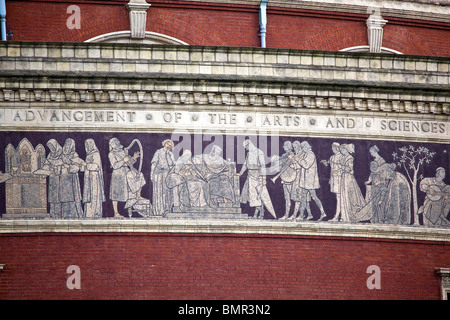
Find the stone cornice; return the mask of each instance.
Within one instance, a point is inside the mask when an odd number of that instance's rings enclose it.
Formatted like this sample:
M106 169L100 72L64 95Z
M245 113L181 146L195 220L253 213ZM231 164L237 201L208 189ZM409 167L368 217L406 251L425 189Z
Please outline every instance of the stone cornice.
M262 221L245 219L228 221L224 220L176 219L127 220L121 219L77 220L9 220L1 219L0 224L0 234L61 233L70 233L74 235L83 233L96 234L131 233L156 234L172 234L176 233L193 234L213 234L243 236L261 235L280 236L308 236L367 239L380 240L384 239L393 240L404 240L442 242L450 242L450 234L447 229L409 226L334 223L300 222Z
M450 23L450 2L443 0L429 1L425 0L421 1L381 0L269 0L268 5L268 11L270 14L270 10L286 8L291 9L310 10L331 12L357 14L361 14L365 15L368 7L376 7L380 9L383 16L405 19L410 19ZM184 0L187 2L202 2L207 3L258 6L261 0Z
M332 52L274 49L163 45L141 46L125 44L46 43L7 42L0 45L0 103L20 107L30 103L99 103L165 103L203 105L286 107L326 110L385 112L427 115L448 115L450 111L450 58L358 53Z

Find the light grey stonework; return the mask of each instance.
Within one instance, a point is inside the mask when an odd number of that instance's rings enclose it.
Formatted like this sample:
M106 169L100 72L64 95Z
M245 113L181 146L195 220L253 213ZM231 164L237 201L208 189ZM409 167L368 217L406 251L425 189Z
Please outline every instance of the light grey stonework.
M0 45L0 132L67 132L72 130L80 132L95 132L164 133L196 129L211 132L220 131L259 134L273 130L278 135L329 138L383 140L450 144L450 107L449 58L360 53L310 51L278 49L206 47L198 46L68 43L35 43L5 42ZM188 213L203 219L183 220L175 209L165 220L155 220L145 211L146 220L137 222L109 220L93 221L0 221L0 232L111 232L192 232L247 233L342 236L449 241L448 229L397 226L357 225L345 224L271 221L251 222L243 218L237 196L222 203L219 212L233 218L226 221L211 221L210 212L202 210L202 200L195 194L197 205ZM233 163L226 161L230 173L230 191L238 193L245 188L250 204L258 196L270 213L270 198L262 199L263 185L251 186L251 181L240 187ZM153 196L153 207L157 201L163 209L166 201L160 192ZM32 189L37 197L46 188L37 181ZM191 195L177 191L180 211L184 212L181 197ZM261 167L253 163L252 174ZM408 131L413 125L418 129L414 132ZM158 177L152 177L152 183L157 184ZM216 195L221 189L217 187L212 192Z

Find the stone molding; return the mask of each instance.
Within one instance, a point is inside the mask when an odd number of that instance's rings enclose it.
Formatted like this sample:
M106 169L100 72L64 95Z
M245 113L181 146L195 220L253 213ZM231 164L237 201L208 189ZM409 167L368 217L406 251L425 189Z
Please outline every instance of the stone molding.
M441 299L444 300L448 300L447 295L450 291L450 268L436 268L435 270L437 274L440 278L441 288Z
M122 220L105 218L96 220L11 220L2 219L0 226L0 234L49 233L70 233L74 235L84 233L106 234L115 233L138 233L151 234L170 233L201 234L242 235L305 236L375 239L406 240L440 242L450 242L450 234L446 228L428 228L412 226L384 225L356 224L318 222L292 222L247 220L247 219L228 221L220 220L184 219L168 219Z
M20 107L33 103L102 102L107 103L162 103L204 105L279 107L327 110L385 112L426 115L450 115L449 73L450 58L337 52L331 52L276 49L212 47L163 45L141 46L129 44L55 43L7 42L0 45L0 103Z
M331 12L359 14L366 14L367 7L379 7L384 16L406 19L424 20L448 23L450 22L450 2L443 0L430 1L424 0L409 1L393 0L300 0L270 0L268 3L268 10L276 8L284 8L308 10L317 10ZM201 2L226 4L259 6L260 0L186 0L186 2Z

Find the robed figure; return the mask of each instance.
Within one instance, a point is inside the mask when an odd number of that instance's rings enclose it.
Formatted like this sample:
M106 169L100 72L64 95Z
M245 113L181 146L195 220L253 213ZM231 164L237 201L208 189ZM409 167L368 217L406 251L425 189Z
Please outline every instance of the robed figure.
M197 166L197 167L208 184L209 202L211 206L216 207L221 203L228 202L235 202L235 196L231 180L232 176L234 176L235 172L230 165L222 156L222 149L217 145L213 145L211 150L209 153L200 155L193 158L193 164Z
M166 182L167 177L170 171L174 167L175 163L174 156L171 150L174 148L174 142L168 139L162 142L163 147L156 151L151 161L151 169L150 175L152 183L152 191L153 211L155 215L162 216L166 214L170 211L173 204L173 199L171 190L167 187Z
M84 161L80 158L75 150L75 141L68 137L65 141L61 158L62 162L60 178L59 191L62 215L63 218L83 218L84 214L81 203L82 202L81 191L78 173L84 164Z
M411 214L411 189L407 178L399 172L395 171L396 165L393 163L387 163L379 154L379 150L377 146L373 146L368 150L374 159L370 164L370 174L369 178L366 182L366 205L361 211L367 215L372 223L395 224L410 224Z
M174 201L179 207L182 212L188 211L188 210L193 207L200 208L209 206L208 189L208 185L207 181L197 166L194 165L192 161L192 154L190 150L184 150L183 154L175 163L166 180L167 187L172 190L174 197Z
M101 218L102 214L103 202L105 201L104 186L102 163L99 151L93 139L87 139L85 142L85 146L86 154L84 179L83 198L85 213L86 218Z
M359 186L354 176L354 160L353 155L355 151L355 148L353 144L342 144L340 147L340 153L342 154L341 163L341 169L340 188L339 192L341 209L340 207L341 220L345 222L357 222L371 219L359 211L366 205L365 200L362 194Z
M266 186L266 173L264 153L259 149L247 138L243 143L244 148L248 150L247 156L239 174L240 176L247 170L247 178L242 190L240 199L241 203L249 203L250 206L255 208L254 218L264 219L264 208L266 208L273 217L276 218L276 216L271 199Z
M63 165L62 156L63 148L55 139L51 139L47 142L47 146L50 151L40 171L48 175L48 201L50 208L50 217L55 219L62 218L62 212L60 196L60 181L61 169Z

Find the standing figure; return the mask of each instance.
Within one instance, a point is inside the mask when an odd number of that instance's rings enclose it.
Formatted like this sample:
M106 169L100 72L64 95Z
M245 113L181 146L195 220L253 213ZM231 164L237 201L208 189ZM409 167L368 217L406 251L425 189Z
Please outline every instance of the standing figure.
M345 222L356 222L366 220L364 217L360 217L358 213L365 205L365 200L357 183L354 177L353 164L354 166L354 159L352 155L355 151L355 148L353 144L342 144L340 147L340 151L342 155L342 160L341 164L342 172L340 184L340 188L341 220Z
M111 138L109 142L109 152L108 157L113 170L111 178L110 195L110 199L112 200L114 213L114 217L121 217L118 211L118 202L126 202L131 198L141 199L140 192L145 182L143 175L134 168L133 165L140 156L140 152L135 152L131 158L128 154L128 150L123 147L117 138Z
M329 221L338 221L340 214L341 205L340 200L341 200L340 193L341 182L342 170L342 164L341 166L342 158L342 154L340 151L340 144L335 141L332 145L333 154L330 158L329 161L325 163L330 165L330 178L329 182L330 186L330 191L336 195L336 210L334 218Z
M78 155L75 150L75 142L72 138L67 138L64 143L62 156L61 157L63 164L61 168L60 183L60 198L63 218L83 218L84 216L81 203L82 202L81 191L78 173L85 163Z
M276 217L271 200L266 187L266 172L264 156L263 152L255 146L253 144L248 138L243 143L244 148L248 151L246 158L239 174L240 176L246 171L248 171L246 180L241 193L241 203L246 203L248 202L251 207L255 207L254 218L264 219L264 207L266 207L273 217Z
M448 217L450 210L450 186L445 184L443 181L446 173L444 168L441 167L436 170L436 176L433 178L424 178L420 184L420 190L426 193L426 197L423 204L419 209L419 214L422 213L423 217L424 225L429 226L449 226L450 222Z
M323 206L320 200L316 194L316 190L320 188L318 173L317 163L315 155L310 145L306 140L301 143L301 148L303 153L296 163L300 167L298 179L298 184L300 188L300 199L301 197L299 213L298 217L302 218L307 207L308 203L308 195L315 202L321 213L319 220L321 220L327 216L323 208ZM311 220L313 217L308 211L308 217L305 218ZM295 218L297 216L292 216Z
M285 215L279 219L285 219L289 217L291 205L291 198L292 186L296 176L296 170L290 166L292 162L291 158L295 155L294 152L293 145L289 140L283 143L283 148L285 152L280 158L279 160L281 168L279 176L280 176L281 182L283 187L283 191L285 200Z
M173 167L175 163L174 156L171 150L173 149L174 145L172 140L167 139L162 142L163 148L158 149L155 153L151 161L151 168L150 177L152 182L153 206L153 211L155 215L162 216L169 212L173 203L172 194L166 184L166 179L170 171Z
M62 212L60 196L60 181L61 169L63 165L62 159L62 155L63 149L59 143L55 139L51 139L46 143L50 151L41 169L47 171L49 177L48 184L48 201L50 205L50 217L57 219L62 218Z
M296 219L301 206L303 201L306 201L305 206L308 213L308 217L311 216L311 212L309 203L311 198L309 193L303 198L303 189L300 184L301 170L302 167L299 164L300 159L304 156L304 152L299 141L294 141L292 145L293 145L293 150L294 152L287 157L290 159L290 166L295 172L295 178L292 184L291 189L290 195L295 204L292 216L288 219Z
M105 202L103 172L101 159L99 151L93 139L87 139L85 142L86 158L86 162L84 178L83 198L85 215L88 218L101 218L102 214L103 202Z

